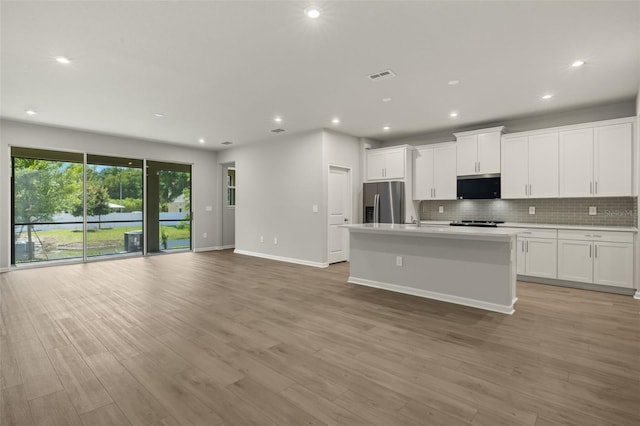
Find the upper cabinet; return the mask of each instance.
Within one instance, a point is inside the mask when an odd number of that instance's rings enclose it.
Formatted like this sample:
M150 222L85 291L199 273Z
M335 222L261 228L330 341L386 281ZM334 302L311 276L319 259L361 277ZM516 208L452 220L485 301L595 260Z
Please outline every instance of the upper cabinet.
M407 174L408 146L402 146L400 147L393 147L370 150L366 151L366 173L365 177L366 181L387 180L404 180Z
M417 147L413 154L414 161L413 165L414 171L414 177L413 181L414 187L413 200L451 200L456 199L456 143L447 143L430 146Z
M455 133L457 141L457 158L456 167L458 176L489 174L493 174L500 173L500 158L501 136L505 127L498 127L468 132Z
M501 154L501 188L502 198L512 199L523 198L543 198L558 197L558 169L559 163L558 144L558 132L544 134L516 137L503 136Z
M632 126L631 122L621 123L559 132L559 196L564 197L585 197L632 196Z

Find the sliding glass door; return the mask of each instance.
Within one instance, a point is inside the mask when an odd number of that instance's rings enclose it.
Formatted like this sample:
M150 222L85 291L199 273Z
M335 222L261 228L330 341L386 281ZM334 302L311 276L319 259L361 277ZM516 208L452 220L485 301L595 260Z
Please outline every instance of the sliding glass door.
M49 261L83 260L106 256L128 255L192 249L191 179L191 165L147 161L146 189L144 175L144 161L136 159L12 147L12 213L11 218L13 239L11 261L14 265Z
M143 248L143 160L92 155L87 155L87 257L135 253L142 254Z
M12 264L71 259L82 259L84 255L83 200L84 193L83 178L83 154L54 152L54 151L12 148L12 227L13 233Z
M191 230L192 226L191 197L191 166L182 164L147 161L147 189L148 212L147 210L148 252L152 253L179 250L191 250Z

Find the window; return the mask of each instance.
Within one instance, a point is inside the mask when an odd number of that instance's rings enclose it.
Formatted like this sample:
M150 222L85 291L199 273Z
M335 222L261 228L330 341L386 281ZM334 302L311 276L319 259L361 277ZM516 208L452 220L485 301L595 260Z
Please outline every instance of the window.
M231 207L235 207L236 203L236 169L230 166L227 170L227 206Z

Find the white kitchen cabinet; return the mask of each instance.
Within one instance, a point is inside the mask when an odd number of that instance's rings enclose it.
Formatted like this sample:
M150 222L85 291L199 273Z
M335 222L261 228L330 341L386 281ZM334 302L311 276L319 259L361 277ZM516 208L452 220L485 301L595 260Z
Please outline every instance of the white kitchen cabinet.
M393 147L391 148L385 148L366 151L366 175L365 177L367 181L384 180L400 180L405 179L406 174L407 148L403 147L398 148Z
M553 133L512 138L503 138L501 153L501 197L509 199L526 198L549 198L558 196L558 133Z
M593 270L592 266L593 252L592 241L568 240L559 239L558 244L558 279L581 282L592 282L593 278Z
M494 128L478 130L469 132L455 133L457 144L457 156L456 167L458 176L488 174L500 173L500 142L504 127L498 127Z
M632 195L632 123L623 123L615 125L594 127L594 196L623 196Z
M560 165L559 196L564 197L587 197L632 196L632 123L621 123L605 126L599 126L581 129L559 132L560 158Z
M590 128L559 132L559 158L560 162L559 167L560 176L559 181L559 193L560 197L588 197L593 195L593 129Z
M593 280L594 284L607 285L633 288L633 245L628 243L604 242L594 242L594 257Z
M633 264L634 258L633 237L632 233L618 232L593 232L560 230L558 236L558 278L564 280L631 288L633 284Z
M437 145L429 147L420 147L414 151L414 187L413 200L437 200L456 199L456 145L447 143L442 145Z
M520 275L549 278L557 278L557 231L544 229L527 229L518 234L518 243L516 260L517 272Z

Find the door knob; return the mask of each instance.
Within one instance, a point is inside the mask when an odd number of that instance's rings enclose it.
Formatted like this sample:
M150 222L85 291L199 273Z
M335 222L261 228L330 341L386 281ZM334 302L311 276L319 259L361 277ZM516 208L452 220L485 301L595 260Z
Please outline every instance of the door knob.
M344 222L348 222L348 218L344 218Z

